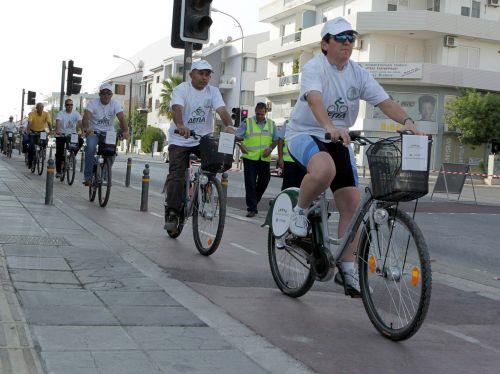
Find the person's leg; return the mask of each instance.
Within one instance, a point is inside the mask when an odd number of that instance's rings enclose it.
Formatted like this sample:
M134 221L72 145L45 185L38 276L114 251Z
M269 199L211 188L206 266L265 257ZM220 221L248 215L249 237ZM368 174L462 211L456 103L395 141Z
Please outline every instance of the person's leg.
M257 174L257 161L247 159L243 158L244 173L245 189L246 203L248 212L256 212L257 210L256 182Z
M35 148L35 146L37 138L37 134L30 134L29 137L28 159L28 163L31 167L34 158Z
M189 165L189 157L192 151L192 147L184 147L171 144L169 147L169 171L166 183L166 190L167 194L166 199L167 206L169 210L172 210L179 215L182 202L186 172Z
M56 137L56 152L55 156L56 166L56 172L59 173L61 172L61 166L63 161L64 155L65 141L65 137Z
M338 228L338 232L339 238L343 236L356 210L360 200L360 190L356 187L346 187L335 191L334 196L335 204L340 216ZM350 244L349 249L344 252L341 259L343 261L355 261L355 255L354 253L357 247L357 242L358 236L357 234L355 240Z
M257 204L259 203L268 186L271 177L270 172L270 164L269 162L258 160L257 178L256 189L256 194Z
M89 181L92 179L92 175L94 162L94 155L95 155L98 142L98 136L94 134L86 136L87 145L85 153L85 160L84 177L85 181Z

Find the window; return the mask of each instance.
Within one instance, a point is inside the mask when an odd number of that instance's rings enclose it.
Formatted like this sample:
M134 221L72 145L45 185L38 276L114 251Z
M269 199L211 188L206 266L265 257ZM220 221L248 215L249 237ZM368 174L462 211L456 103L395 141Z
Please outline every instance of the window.
M397 11L398 9L398 5L400 10L407 9L409 8L409 0L388 0L388 11Z
M470 7L468 7L462 6L461 9L461 15L464 16L468 16L466 17L470 16Z
M157 99L155 101L155 108L153 109L158 109L160 106L160 101L161 100Z
M172 75L173 68L172 64L170 64L165 67L165 75L166 79L170 78Z
M152 98L149 98L148 101L148 109L151 110L152 108Z
M475 47L459 46L458 49L458 66L463 67L476 69L479 68L480 48Z
M480 1L472 1L472 8L471 17L478 18L480 18L480 8L481 4Z
M160 78L158 75L156 78L156 83L159 83L160 79Z
M151 94L152 92L152 85L150 82L148 85L148 89L147 90L148 94Z
M254 91L242 91L241 94L240 101L242 106L253 106L254 104Z
M118 95L125 95L126 89L126 85L122 84L115 84L115 91L114 93Z
M256 58L250 57L244 57L243 60L243 71L251 72L255 72L256 70Z
M468 1L465 1L466 5L461 6L461 15L464 16L469 17L480 18L480 10L481 2L479 1L474 1L474 0L469 3ZM462 4L465 2L463 1L462 0Z
M440 10L440 0L427 0L427 9L428 11L432 11L439 12Z
M290 103L290 107L293 108L297 102L297 100L295 99L291 99Z

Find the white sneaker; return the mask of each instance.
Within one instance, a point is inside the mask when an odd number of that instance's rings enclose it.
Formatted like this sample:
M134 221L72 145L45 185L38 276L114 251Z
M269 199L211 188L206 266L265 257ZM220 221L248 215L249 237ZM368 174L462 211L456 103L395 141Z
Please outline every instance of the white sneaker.
M299 237L303 237L307 236L309 222L306 216L295 211L293 211L291 216L290 219L290 228L289 226L290 232Z
M354 268L342 272L342 274L338 272L335 277L335 281L336 283L344 286L345 291L346 295L353 297L359 297L360 294L359 277L358 271Z

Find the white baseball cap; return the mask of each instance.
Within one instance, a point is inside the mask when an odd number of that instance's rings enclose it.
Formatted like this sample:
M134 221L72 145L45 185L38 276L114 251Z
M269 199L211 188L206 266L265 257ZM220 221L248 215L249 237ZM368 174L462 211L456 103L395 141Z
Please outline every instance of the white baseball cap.
M209 70L213 73L213 69L211 65L205 60L198 60L192 63L191 71L192 70Z
M321 31L321 37L323 38L326 34L335 35L342 33L346 31L351 31L358 34L352 27L352 26L345 18L341 17L337 17L333 19L326 22Z
M113 92L113 88L111 84L109 83L102 83L99 88L99 91L105 90L109 90L109 91Z

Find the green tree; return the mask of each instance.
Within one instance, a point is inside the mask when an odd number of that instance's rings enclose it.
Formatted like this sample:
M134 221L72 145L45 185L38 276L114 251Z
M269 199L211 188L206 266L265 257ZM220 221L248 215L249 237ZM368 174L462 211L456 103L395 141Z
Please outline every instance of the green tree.
M165 115L169 120L173 120L173 114L170 109L170 104L172 97L173 89L183 81L182 76L178 75L174 75L168 79L163 81L163 87L160 95L161 99L159 110L159 115Z
M147 114L143 114L139 113L138 108L137 106L132 112L131 117L132 117L130 122L127 114L125 115L127 124L130 123L133 128L134 137L135 139L139 139L141 138L143 133L147 126Z
M475 90L465 90L454 100L446 105L445 121L450 125L450 127L459 131L458 138L463 143L474 145L478 145L491 142L494 139L500 139L500 95L491 93L481 93Z
M158 150L162 149L166 136L160 128L149 126L145 130L141 138L142 142L141 143L141 148L142 152L147 153L151 153L153 146L154 142L158 140Z

